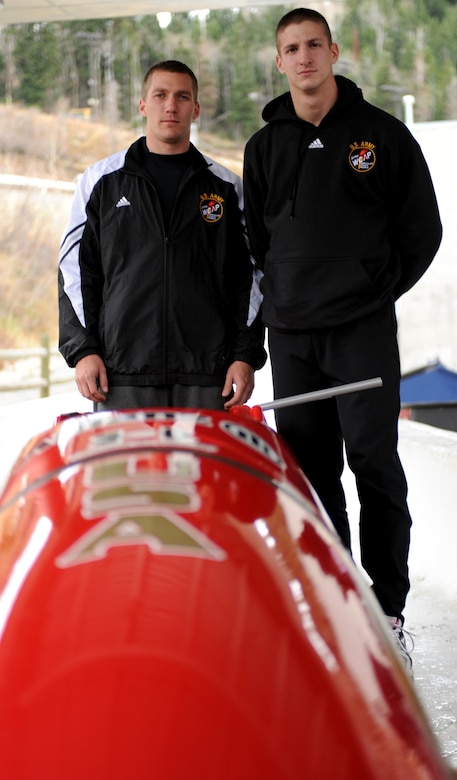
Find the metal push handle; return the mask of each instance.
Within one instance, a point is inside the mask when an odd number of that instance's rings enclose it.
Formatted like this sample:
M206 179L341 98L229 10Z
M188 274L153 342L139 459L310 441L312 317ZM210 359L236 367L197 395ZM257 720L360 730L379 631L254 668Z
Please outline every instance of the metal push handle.
M381 377L378 377L370 379L342 385L331 388L306 393L274 400L269 402L257 405L264 411L281 408L324 399L357 391L366 390L382 386L383 383Z

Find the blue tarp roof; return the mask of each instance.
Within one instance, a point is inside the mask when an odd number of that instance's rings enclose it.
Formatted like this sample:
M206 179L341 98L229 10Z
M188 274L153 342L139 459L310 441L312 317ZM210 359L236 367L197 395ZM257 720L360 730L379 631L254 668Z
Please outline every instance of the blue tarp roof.
M426 403L441 403L457 402L457 373L446 368L439 362L402 377L400 387L401 404Z

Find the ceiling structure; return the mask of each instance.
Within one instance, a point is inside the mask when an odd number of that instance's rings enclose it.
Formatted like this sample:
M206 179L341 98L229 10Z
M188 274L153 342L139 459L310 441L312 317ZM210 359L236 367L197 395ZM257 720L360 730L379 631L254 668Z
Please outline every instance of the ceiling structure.
M123 16L138 16L154 14L161 11L189 11L195 9L195 0L175 0L170 4L163 0L4 0L0 2L0 25L15 23L48 22L57 21L82 20L100 18L111 18ZM218 7L218 0L213 0L213 7ZM223 0L219 5L223 5Z
M199 0L130 0L0 0L0 25L58 21L81 20L100 18L111 18L125 16L139 16L155 14L161 12L187 12L197 10ZM277 0L200 0L204 9L218 9L230 7L262 6L282 3ZM342 4L345 0L322 0L312 3L312 7L329 6L337 6Z

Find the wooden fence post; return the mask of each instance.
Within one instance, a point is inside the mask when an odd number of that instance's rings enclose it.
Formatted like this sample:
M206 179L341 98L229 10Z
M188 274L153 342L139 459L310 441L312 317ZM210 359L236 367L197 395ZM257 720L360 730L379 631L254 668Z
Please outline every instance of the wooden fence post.
M41 335L41 346L44 351L41 358L41 379L44 380L42 385L40 388L40 398L48 397L50 394L50 341L48 335Z

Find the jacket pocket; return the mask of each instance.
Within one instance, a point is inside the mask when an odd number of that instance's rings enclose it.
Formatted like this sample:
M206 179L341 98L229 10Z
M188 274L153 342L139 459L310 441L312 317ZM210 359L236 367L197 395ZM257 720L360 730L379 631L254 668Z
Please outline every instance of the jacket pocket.
M266 308L281 326L293 329L324 327L361 316L379 304L380 300L378 293L366 270L362 261L347 258L333 259L320 258L281 261L267 264L263 284L266 301Z

